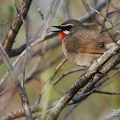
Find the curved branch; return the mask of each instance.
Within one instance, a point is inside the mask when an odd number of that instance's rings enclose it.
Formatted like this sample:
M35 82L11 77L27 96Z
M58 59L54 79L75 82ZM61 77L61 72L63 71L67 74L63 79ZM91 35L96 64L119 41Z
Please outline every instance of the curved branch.
M21 18L19 14L17 14L17 16L13 21L11 26L7 33L6 37L3 44L4 48L7 53L9 53L9 52L11 49L17 34L22 24L22 22ZM32 0L23 0L21 4L21 5L20 9L22 14L23 14L23 18L25 18L30 7Z
M74 73L80 71L85 70L85 67L79 67L81 68L76 68L71 70L64 73L54 81L54 85L55 85L62 79L66 76L72 73Z
M82 18L78 19L82 22L87 22L90 18L96 14L95 12L91 10L90 12L85 14ZM98 2L94 7L95 10L100 11L106 4L106 0L102 0ZM90 14L89 15L89 13L90 13Z

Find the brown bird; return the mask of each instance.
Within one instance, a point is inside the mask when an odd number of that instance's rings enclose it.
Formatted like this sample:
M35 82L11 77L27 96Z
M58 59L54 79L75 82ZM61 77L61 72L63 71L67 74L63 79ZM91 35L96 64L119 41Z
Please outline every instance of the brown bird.
M68 59L69 60L76 64L80 66L84 66L87 67L91 65L94 60L100 56L113 45L115 44L112 40L112 39L105 38L102 34L96 31L90 30L88 30L80 21L73 19L69 19L71 20L68 20L59 26L51 26L59 29L56 31L52 31L55 32L59 32L59 34L62 40L62 43L63 51L65 55Z

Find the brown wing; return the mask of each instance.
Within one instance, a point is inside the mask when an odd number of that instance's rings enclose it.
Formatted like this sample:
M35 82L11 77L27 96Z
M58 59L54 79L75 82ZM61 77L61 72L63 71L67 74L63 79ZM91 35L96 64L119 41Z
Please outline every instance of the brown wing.
M77 52L92 53L94 54L99 53L103 53L107 50L106 49L104 45L103 39L101 34L97 32L84 29L85 30L77 30L73 33L67 37L66 43L66 47L68 52Z
M99 53L104 53L106 50L103 42L99 42L94 39L92 40L86 40L86 42L82 45L79 47L78 51L84 52L87 53L94 53L92 54Z

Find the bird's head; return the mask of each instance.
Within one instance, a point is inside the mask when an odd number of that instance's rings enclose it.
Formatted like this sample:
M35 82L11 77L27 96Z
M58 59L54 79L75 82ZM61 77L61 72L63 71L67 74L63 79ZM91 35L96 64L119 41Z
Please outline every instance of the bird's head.
M73 31L75 27L84 27L84 25L79 21L74 19L70 19L66 21L65 22L58 26L51 26L58 29L55 31L51 31L54 32L58 32L62 40L64 40L65 37Z

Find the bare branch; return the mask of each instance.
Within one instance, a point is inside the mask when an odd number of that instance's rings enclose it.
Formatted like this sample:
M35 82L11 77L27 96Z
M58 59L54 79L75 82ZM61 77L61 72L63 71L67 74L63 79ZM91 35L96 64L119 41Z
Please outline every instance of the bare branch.
M44 16L40 9L40 8L39 6L38 11L40 15L42 20L44 20Z
M55 85L62 79L68 75L72 73L79 72L77 71L85 70L85 67L79 67L81 68L76 68L71 70L64 73L54 81L54 85Z
M50 100L44 91L49 88L49 85L51 87L50 81L53 81L55 86L62 78L66 77L66 76L78 71L84 70L86 68L78 68L70 70L66 72L65 72L61 75L54 81L53 80L55 76L59 71L60 70L59 68L63 65L65 61L64 62L63 60L61 64L58 63L63 59L63 54L61 55L57 55L54 59L50 57L50 60L46 60L54 53L53 48L56 48L60 45L61 41L48 41L48 39L58 35L50 32L49 33L51 25L59 5L60 1L61 0L56 0L51 3L50 9L46 18L43 15L40 10L41 17L43 18L43 22L42 26L39 30L39 33L38 33L34 36L29 39L30 43L30 45L28 48L27 41L22 45L18 48L14 49L11 49L8 54L8 55L12 57L20 54L22 55L18 56L14 63L14 73L17 77L21 77L22 69L23 71L22 64L25 68L25 64L23 65L23 60L24 62L25 60L26 66L30 60L32 64L32 68L31 65L26 67L30 70L26 71L28 72L27 77L25 82L31 82L31 80L42 80L44 74L41 78L40 74L44 72L49 68L54 68L51 66L56 63L58 64L52 76L48 81L46 84L42 84L42 90L40 87L39 95L36 101L32 107L28 106L31 108L31 112L34 113L33 107L38 106L37 113L33 114L34 119L40 119L41 117L42 116L52 120L57 118L62 110L68 105L74 104L77 103L71 110L73 110L84 100L88 98L91 94L96 93L96 91L100 91L101 92L101 88L106 86L103 84L110 79L109 78L118 73L119 69L113 73L108 76L106 76L107 73L119 63L120 59L120 54L118 53L120 49L119 42L112 48L103 54L100 58L95 61L94 62L92 66L85 71L78 75L82 75L80 77L68 91L63 95L60 100L56 102L54 101L52 105L51 104L51 98ZM91 21L90 17L94 18L94 15L96 15L95 9L96 11L101 11L104 6L106 5L106 12L105 9L100 13L105 12L105 17L109 14L108 11L110 0L106 1L104 0L100 0L102 1L97 0L97 4L93 7L94 11L88 7L89 11L89 15L87 12L88 17L84 16L85 19L81 22L88 20ZM10 75L6 74L2 79L0 82L0 91L1 91L0 95L0 99L5 100L3 99L2 98L6 92L8 96L8 89L9 83L13 83L10 79ZM12 113L8 114L4 117L6 120L10 118L11 119L19 118L25 116L25 112L22 108L21 110L17 110L12 112ZM27 50L29 50L26 61L24 58L25 55ZM16 91L16 86L14 85L15 86L13 90L13 95ZM104 18L103 25L105 28L105 24L106 18ZM22 18L21 13L19 13L19 9L18 8L18 12L21 17ZM44 107L42 103L45 103L46 101L46 105ZM67 9L69 13L69 9L67 5ZM113 14L109 17L113 18ZM112 27L114 31L115 24L113 28L113 25ZM91 31L95 28L90 28ZM111 57L113 58L114 57L116 59L110 59ZM100 73L104 73L105 74L100 74ZM66 0L67 2L68 4L68 0ZM35 75L39 75L39 77L37 76ZM82 93L80 93L81 91L82 90ZM81 89L83 89L84 86L84 90ZM55 16L58 17L60 16ZM23 21L24 23L24 18ZM55 53L56 55L56 50ZM31 69L28 68L30 67Z
M9 53L8 52L9 57L14 57L22 53L26 48L26 43L24 43L24 44L19 47L20 48L11 49ZM49 38L51 38L55 36L57 36L57 34L55 33L49 33L48 35L47 33L44 39L45 40L42 39L41 41L47 40L49 40ZM36 38L31 38L33 39L28 41L31 41L31 44L38 39L41 39L38 37L39 38L34 37ZM62 42L59 42L56 41L55 45L58 45L58 43L60 44ZM51 45L50 49L52 47ZM39 48L40 50L42 49L40 48ZM54 44L53 45L54 47Z
M97 13L91 10L90 12L90 15L87 12L82 18L79 19L81 22L87 22L91 18L91 16L94 16ZM99 1L94 7L95 10L100 11L106 5L106 1L104 0ZM91 16L90 15L91 15Z
M21 18L25 28L26 34L26 44L27 48L26 46L26 52L24 57L23 66L23 72L21 73L23 73L22 86L24 89L25 85L24 87L25 81L25 69L27 56L29 43L28 38L28 29L27 24L23 16L23 14L20 9L19 9L17 4L15 0L13 0L15 6L17 11Z
M55 59L48 64L40 65L42 66L38 69L35 69L35 71L33 70L29 73L26 79L26 83L31 81L32 78L35 78L36 75L40 74L45 71L45 70L49 68L57 62L55 61L59 61L63 55L63 53L57 57L55 58L57 59Z
M67 91L64 95L56 104L52 109L50 113L47 117L47 119L56 119L57 117L60 113L70 101L78 91L82 89L91 79L91 76L94 72L94 74L98 74L95 72L98 71L103 64L105 64L106 61L116 54L119 50L120 49L118 45L116 45L114 46L103 54L99 59L98 57L97 61L94 61L92 65L88 68L89 69L85 71L78 80L71 88L71 89ZM100 79L104 77L103 75L99 75L98 79ZM106 72L110 72L109 71L107 71L103 73L107 74L106 73ZM120 41L118 41L118 44L120 44Z
M51 82L58 71L63 64L64 66L64 64L67 60L68 59L64 59L64 60L61 61L63 62L59 62L61 63L57 66L55 71L53 75L49 81L47 82L42 90L39 95L36 102L36 105L40 103L41 98L48 86Z
M9 113L6 115L0 118L0 120L11 120L23 117L25 116L25 113L23 109L19 109L14 111L10 113ZM31 107L32 114L33 113L40 111L39 107L38 106L35 106Z
M39 38L28 47L28 51L29 49L30 51L27 56L27 60L26 62L27 64L29 60L30 62L30 58L31 58L40 51L40 53L43 45L41 43L40 45L37 43L43 42L47 34L47 31L50 26L52 23L53 18L50 18L55 16L55 13L52 12L56 12L55 11L59 4L60 0L56 0L58 1L54 1L54 6L55 7L51 6L51 14L48 14L48 17L45 24L44 22L45 27L46 26L43 30L43 34L42 32L40 37L41 38ZM21 67L20 67L23 62L25 53L26 53L26 51L25 49L19 57L18 57L14 63L14 70L17 77L21 72L22 71ZM9 75L8 74L6 75L5 76L0 82L0 85L4 84L5 81L9 81Z
M26 46L26 44L22 44L24 45L21 45L21 47L14 49L10 50L8 54L9 54L10 57L12 57L16 56L20 54L25 50ZM45 36L45 40L44 37L41 41L39 37L35 38L37 37L33 38L32 42L33 41L38 41L38 38L40 40L39 43L50 38L59 35L55 33L51 33L53 34L49 34ZM97 3L94 8L95 9L99 11L103 8L106 4L105 0L101 0L103 1ZM91 16L87 13L82 17L80 19L81 22L85 22L89 20ZM97 14L93 11L91 11L91 15L94 16L94 14Z
M15 82L14 83L17 88L17 90L20 96L23 108L25 113L26 119L31 120L33 120L32 115L30 108L29 102L27 96L27 95L23 88L22 88L20 83L19 82L19 81L14 72L14 69L11 62L10 62L9 58L6 53L3 49L1 43L0 46L0 53L3 60L4 61L8 68L13 81L11 82Z
M59 70L64 64L68 59L65 58L56 68L56 69L50 80L51 82Z
M115 73L114 73L108 77L107 75L104 79L105 80L101 80L99 81L98 79L94 79L94 81L90 82L86 87L82 94L76 96L70 101L68 105L74 104L74 106L72 106L70 110L65 114L64 119L64 120L68 119L67 118L70 114L77 106L81 104L83 100L87 99L92 93L97 93L95 91L103 87L103 85L102 84L107 80L113 76L117 73L119 72L119 68L116 72L115 70ZM106 66L110 66L106 68L106 72L108 68L112 69L113 67L114 62L115 64L119 64L119 60L117 56L111 64L111 62ZM118 94L120 93L116 93L114 94ZM99 82L98 83L98 84L95 83Z
M93 91L96 93L111 95L119 95L120 93L120 92L110 92L98 90Z
M8 32L7 33L6 37L3 44L4 46L5 51L6 51L8 54L11 49L17 34L22 24L22 21L20 15L19 17L19 13L17 16L12 23L12 24ZM20 9L22 13L24 18L26 17L28 11L31 4L32 0L23 0L21 4L21 5Z
M26 34L26 47L27 45L26 52L24 58L23 65L23 69L22 76L23 74L22 84L22 88L25 89L25 71L26 63L27 59L26 61L27 57L29 43L28 38L28 28L25 20L23 14L20 9L19 9L15 0L13 0L15 6L17 11L21 18L25 28ZM29 104L28 98L27 97L27 93L25 97L27 98L27 102L26 100L25 105L26 106L27 106L27 110L26 107L25 107L24 107L25 113L26 119L30 120L28 119L33 120L32 114L31 111ZM24 102L23 104L22 102L23 106L24 106Z

